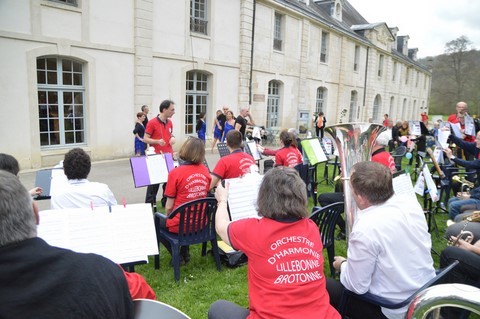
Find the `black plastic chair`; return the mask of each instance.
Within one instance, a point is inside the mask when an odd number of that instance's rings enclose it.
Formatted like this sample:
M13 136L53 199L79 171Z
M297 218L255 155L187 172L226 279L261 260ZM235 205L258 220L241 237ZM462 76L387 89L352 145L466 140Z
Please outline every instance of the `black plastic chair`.
M163 238L169 241L172 247L172 261L174 269L174 277L177 282L180 278L180 250L181 246L187 246L202 243L202 256L206 256L206 246L209 240L211 242L213 255L219 272L221 268L215 225L215 215L217 207L217 202L215 198L202 198L185 203L174 210L168 217L168 219L180 214L179 233L173 233L160 228L160 221L162 217L160 213L155 213L155 225L157 237L157 243L160 244L159 238ZM155 255L155 269L159 269L159 255Z
M442 278L455 267L458 265L459 261L455 260L453 263L438 272L436 276L431 279L418 289L410 296L406 299L400 302L393 302L383 297L374 295L368 292L364 294L360 295L356 294L352 292L347 289L344 290L340 304L339 309L340 314L342 318L345 316L346 308L348 301L351 296L355 296L356 298L361 300L384 308L393 309L398 309L408 305L416 296L418 294L427 288L436 284L439 283Z
M324 249L327 249L328 256L330 269L332 278L336 277L335 276L335 270L333 264L335 253L335 249L334 245L335 241L334 234L336 225L341 213L344 211L344 202L337 202L324 207L319 207L317 206L313 207L311 216L309 218L315 222L319 228Z

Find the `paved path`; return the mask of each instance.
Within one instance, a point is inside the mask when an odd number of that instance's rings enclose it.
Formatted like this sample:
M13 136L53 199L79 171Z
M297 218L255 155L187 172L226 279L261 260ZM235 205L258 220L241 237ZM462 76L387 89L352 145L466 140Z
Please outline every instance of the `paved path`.
M127 203L144 203L145 197L146 187L135 188L132 175L129 158L97 162L93 162L92 165L91 171L88 178L90 181L101 182L107 184L114 194L119 204L122 200L123 196ZM24 186L28 189L34 188L35 178L35 170L29 170L27 171L20 172L19 176ZM206 158L210 169L213 169L219 158L217 150L213 155L209 148L206 151ZM50 200L41 200L36 202L40 210L50 209Z

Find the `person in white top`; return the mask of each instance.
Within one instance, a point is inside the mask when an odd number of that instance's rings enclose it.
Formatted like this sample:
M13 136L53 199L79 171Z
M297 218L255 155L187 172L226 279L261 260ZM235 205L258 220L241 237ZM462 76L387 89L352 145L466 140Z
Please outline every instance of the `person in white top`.
M89 156L82 148L75 148L66 153L63 163L64 172L68 180L67 184L52 195L51 200L51 209L76 208L106 206L116 205L117 202L112 192L106 184L95 182L89 182L87 178L91 168L91 161Z
M336 270L340 272L340 282L331 279L327 281L327 289L330 295L332 305L337 308L344 288L359 294L370 293L397 302L401 301L407 298L428 281L436 275L431 254L431 239L422 208L417 201L405 196L394 195L391 172L387 167L375 162L362 162L354 165L350 180L353 198L358 206L357 217L350 234L347 253L348 259L336 255L333 265ZM345 314L351 318L404 318L408 306L395 310L382 308L351 297Z

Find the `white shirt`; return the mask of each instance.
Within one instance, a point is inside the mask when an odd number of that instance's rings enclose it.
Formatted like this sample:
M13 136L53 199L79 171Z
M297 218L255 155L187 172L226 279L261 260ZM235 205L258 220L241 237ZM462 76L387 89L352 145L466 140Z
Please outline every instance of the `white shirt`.
M395 195L383 204L372 206L357 212L357 220L353 226L348 245L348 262L341 264L341 283L348 289L358 294L362 294L367 292L395 301L399 302L407 298L435 275L431 253L431 239L423 211L418 202L404 195ZM396 318L404 318L408 306L394 310L382 308L384 315L391 319Z
M91 207L92 204L94 207L112 205L116 205L117 202L112 192L106 184L95 182L90 182L86 179L81 179L79 180L68 180L68 182L51 197L51 209L78 208Z

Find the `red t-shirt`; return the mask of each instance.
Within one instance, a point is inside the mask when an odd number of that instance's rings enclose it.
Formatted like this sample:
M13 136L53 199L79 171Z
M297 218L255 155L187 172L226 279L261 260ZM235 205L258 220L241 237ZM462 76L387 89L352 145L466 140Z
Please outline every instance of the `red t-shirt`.
M451 114L447 119L447 121L454 124L459 123L462 130L466 129L465 128L465 125L460 122L457 117L457 114ZM465 137L463 140L467 142L475 142L475 136L467 135L465 135Z
M379 163L385 166L390 169L391 172L394 173L396 172L396 168L394 159L384 148L383 151L381 151L372 155L372 161L375 162Z
M157 117L149 121L145 130L145 133L149 134L152 139L162 139L167 143L163 146L156 144L152 144L155 150L155 154L164 153L169 153L173 154L173 149L170 144L170 140L172 136L173 129L173 125L171 120L167 119L167 122L165 123L160 120L158 116Z
M285 147L277 151L275 155L275 162L276 166L281 166L294 167L298 164L302 163L303 162L303 158L299 151L296 147L292 146L288 147Z
M254 158L250 155L240 150L236 150L230 154L221 158L217 163L212 173L221 179L225 179L234 178L240 177L250 172L250 168L252 165L256 165Z
M165 197L174 198L174 202L173 209L187 202L197 199L206 197L208 192L211 181L211 176L207 168L202 164L184 164L174 169L169 173L165 191ZM179 215L178 215L171 219L167 219L166 225L170 232L178 233Z
M336 319L341 317L329 302L329 296L326 290L326 280L323 271L324 264L321 239L318 228L313 221L306 218L292 222L280 222L267 218L258 219L249 218L239 220L230 224L228 230L229 239L233 247L244 252L248 258L248 278L250 313L247 319L263 319L267 318L284 319L298 318L305 319Z

